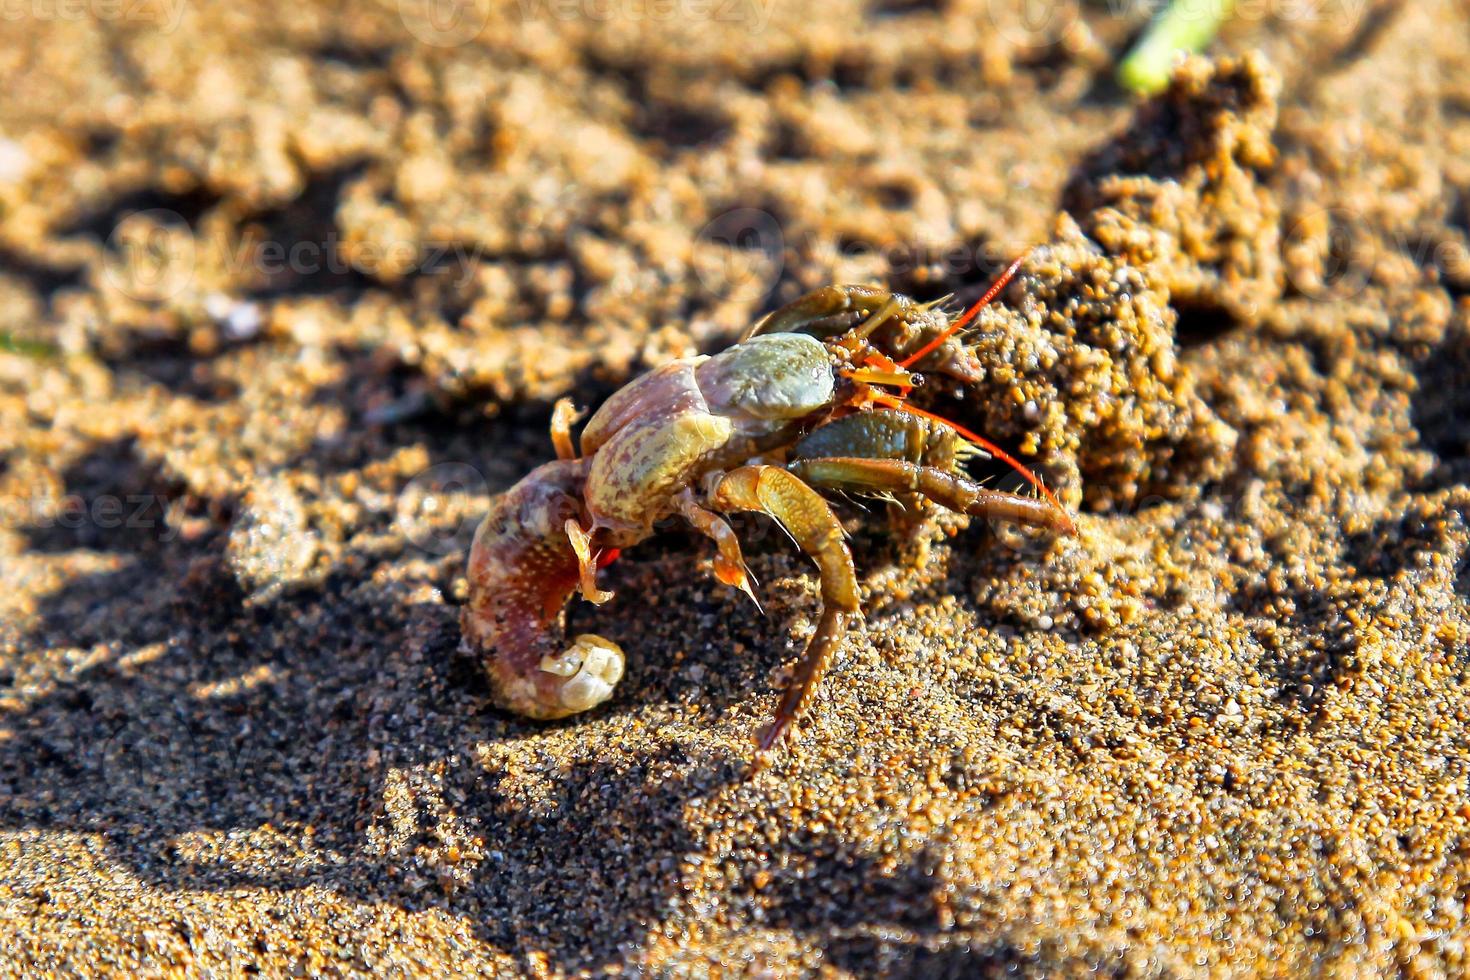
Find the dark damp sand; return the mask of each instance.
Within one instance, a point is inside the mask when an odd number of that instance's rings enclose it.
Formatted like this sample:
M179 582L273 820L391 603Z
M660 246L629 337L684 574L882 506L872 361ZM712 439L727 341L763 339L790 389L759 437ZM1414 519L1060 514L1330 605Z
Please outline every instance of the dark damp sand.
M1108 81L1112 60L1142 23L1091 6L1051 44L1027 45L1014 17L975 3L721 7L697 28L622 7L586 24L533 4L511 8L469 45L426 27L413 5L163 5L7 22L0 44L0 331L30 354L0 353L0 943L9 973L591 973L968 976L989 973L1457 975L1466 969L1470 444L1469 25L1463 4L1319 5L1317 16L1237 17L1219 48L1259 57L1189 67L1161 101L1136 109ZM629 647L632 667L611 704L583 719L538 726L493 711L474 665L455 655L465 532L494 491L548 457L549 400L569 390L591 405L633 374L674 355L719 348L771 303L829 281L885 281L923 298L975 294L1003 258L1044 242L975 339L988 376L959 402L935 385L933 402L1027 456L1080 512L1080 536L1060 543L950 520L896 536L880 508L847 508L867 609L793 750L755 781L743 781L750 741L816 613L812 569L760 520L740 521L768 615L711 581L707 546L677 531L652 540L604 573L618 600L571 616Z

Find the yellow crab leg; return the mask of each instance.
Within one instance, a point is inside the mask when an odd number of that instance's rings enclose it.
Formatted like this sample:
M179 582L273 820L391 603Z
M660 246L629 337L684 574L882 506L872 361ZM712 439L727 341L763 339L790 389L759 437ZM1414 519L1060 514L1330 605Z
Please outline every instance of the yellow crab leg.
M687 489L676 496L675 501L680 513L695 529L715 542L718 549L714 564L716 578L722 583L736 588L745 593L762 613L760 604L752 589L750 573L745 563L738 539L728 523L714 513L698 505L692 491Z
M759 511L777 520L820 569L822 611L817 629L796 667L793 678L780 699L773 720L757 737L758 751L755 768L760 769L775 746L806 711L851 619L860 615L858 586L854 566L839 522L824 498L789 471L773 465L750 465L733 470L717 480L709 496L711 505L718 511Z
M614 598L614 593L599 588L596 581L597 561L590 548L590 537L582 528L576 519L568 518L564 523L564 529L576 557L579 568L579 587L585 599L595 604L602 604Z
M897 459L877 459L861 457L830 457L795 461L789 465L790 471L815 486L859 492L910 492L917 493L953 511L1066 533L1072 532L1074 527L1068 515L1044 500L984 488L960 474Z

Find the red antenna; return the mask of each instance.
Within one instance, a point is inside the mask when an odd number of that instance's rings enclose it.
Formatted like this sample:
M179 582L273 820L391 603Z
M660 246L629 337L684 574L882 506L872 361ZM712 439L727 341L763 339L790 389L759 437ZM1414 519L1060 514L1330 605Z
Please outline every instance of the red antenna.
M996 281L991 285L981 297L947 327L945 331L914 354L899 362L899 366L906 369L926 356L964 327L1009 284L1032 251L1028 248L1022 255L1015 259Z

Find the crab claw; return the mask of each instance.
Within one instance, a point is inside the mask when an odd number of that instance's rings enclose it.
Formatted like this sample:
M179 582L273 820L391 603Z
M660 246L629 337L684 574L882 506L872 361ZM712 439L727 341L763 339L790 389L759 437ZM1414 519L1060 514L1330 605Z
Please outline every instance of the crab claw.
M557 688L559 704L570 714L591 709L608 699L624 673L625 657L619 646L595 634L582 634L575 639L572 645L557 655L543 657L539 665L540 671L565 679Z
M469 599L460 616L466 649L482 658L496 702L515 713L539 719L556 719L588 710L608 699L624 673L625 657L617 644L593 634L578 635L569 645L564 642L564 606L580 586L594 602L611 596L595 586L596 559L577 521L585 465L580 461L560 461L544 465L495 500L475 536L468 567Z

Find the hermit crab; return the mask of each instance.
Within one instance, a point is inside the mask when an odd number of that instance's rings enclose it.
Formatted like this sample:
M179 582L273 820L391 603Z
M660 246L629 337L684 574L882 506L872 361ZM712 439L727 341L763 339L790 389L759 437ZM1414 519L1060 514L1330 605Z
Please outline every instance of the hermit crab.
M804 713L849 624L860 617L858 581L841 525L820 491L881 495L912 503L927 499L952 510L1072 534L1075 526L1056 498L1030 471L987 440L910 404L907 396L924 381L917 368L973 382L981 370L957 334L1016 275L1020 258L961 317L873 286L832 285L810 293L759 320L739 342L718 354L680 359L645 374L611 396L582 429L579 454L570 433L577 414L568 398L557 403L550 428L558 459L537 468L495 499L474 537L467 569L469 596L461 616L464 647L484 662L496 701L516 714L551 720L588 710L610 697L624 670L624 656L618 645L591 633L564 642L564 607L575 591L599 605L613 596L597 584L598 570L652 533L655 523L676 515L714 542L716 578L754 597L737 536L720 514L756 510L776 520L819 567L822 615L770 722L757 736L759 766ZM1009 463L1041 493L1039 499L986 488L968 478L958 464L968 455L984 452Z

